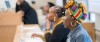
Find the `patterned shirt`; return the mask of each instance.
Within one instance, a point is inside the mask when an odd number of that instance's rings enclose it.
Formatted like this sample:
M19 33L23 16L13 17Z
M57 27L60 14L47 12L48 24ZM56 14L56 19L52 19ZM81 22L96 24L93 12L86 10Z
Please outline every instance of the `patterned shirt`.
M81 24L77 27L67 35L68 37L69 38L65 41L68 42L92 42L92 41L89 35L85 29L81 26Z

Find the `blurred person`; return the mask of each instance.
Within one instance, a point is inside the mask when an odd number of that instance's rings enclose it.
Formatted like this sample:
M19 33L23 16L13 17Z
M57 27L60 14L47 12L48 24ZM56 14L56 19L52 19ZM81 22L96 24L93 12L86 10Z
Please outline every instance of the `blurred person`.
M30 2L32 3L32 7L33 9L37 9L37 6L35 1Z
M38 24L38 19L36 11L31 7L30 6L25 0L18 0L16 4L16 12L23 12L24 13L23 16L23 20L24 24Z
M64 35L69 35L67 34L71 31L70 30L69 28L64 28L63 21L61 18L64 14L64 12L63 8L62 8L58 6L54 6L50 8L49 11L50 17L49 15L49 20L50 22L54 22L53 28L51 33L50 30L50 26L47 25L45 36L46 40L46 42L66 42L65 38L66 40L67 38L65 37L68 37Z
M70 30L71 30L69 34L65 36L68 36L68 40L67 38L66 42L92 42L92 41L89 35L85 29L83 28L81 24L85 19L87 15L87 12L85 7L82 3L78 3L73 0L69 1L65 6L66 9L65 14L66 16L62 19L64 19L64 23L65 27L70 28Z
M48 25L45 26L47 26L46 29L45 35L44 38L45 36L45 41L48 42L66 42L66 38L67 40L66 36L67 38L66 34L67 36L70 31L70 29L68 28L64 28L63 21L61 18L63 15L64 14L62 8L57 6L54 6L50 8L49 11L49 15L48 13L49 17L48 15L49 20ZM51 22L54 22L53 29L51 33L50 31L50 26ZM37 34L33 34L33 36L35 35ZM38 35L38 36L42 37L39 35Z
M43 8L43 11L44 15L45 15L49 13L49 8L53 6L55 6L55 4L51 2L47 2Z
M42 28L42 32L43 30L45 33L46 28L46 24L47 26L49 21L48 20L48 16L49 8L53 6L54 6L56 5L51 2L49 2L47 3L46 4L43 8L44 16L45 20L44 18L44 23ZM55 22L52 22L50 26L51 31L54 23Z

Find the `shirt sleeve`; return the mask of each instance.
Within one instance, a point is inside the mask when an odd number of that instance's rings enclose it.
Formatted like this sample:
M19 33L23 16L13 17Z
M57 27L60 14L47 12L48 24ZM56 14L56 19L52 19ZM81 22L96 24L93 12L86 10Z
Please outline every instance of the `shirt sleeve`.
M50 31L46 31L45 36L45 40L46 42L50 42L51 35Z

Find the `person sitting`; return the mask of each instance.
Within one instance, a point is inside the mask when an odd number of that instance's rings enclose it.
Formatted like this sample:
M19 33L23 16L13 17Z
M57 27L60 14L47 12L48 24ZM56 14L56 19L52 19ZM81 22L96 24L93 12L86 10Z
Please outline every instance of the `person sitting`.
M64 28L63 21L61 18L64 14L63 8L62 8L58 6L54 6L50 8L49 11L49 16L50 14L49 19L49 21L54 22L53 29L51 33L50 34L49 26L45 29L47 30L45 35L46 41L47 42L66 42L67 37L66 39L67 36L64 35L68 35L68 34L70 30L69 28Z
M16 12L20 13L19 12L25 13L23 15L23 20L24 24L38 24L38 19L36 11L24 0L18 0L18 2L16 4Z
M49 9L49 15L48 13L49 16L48 17L49 21L47 26L46 24L46 30L45 34L44 38L45 36L45 41L48 42L66 42L67 37L66 39L67 36L65 35L68 35L70 31L70 29L68 28L64 28L63 21L61 18L64 14L63 12L63 8L62 8L58 6L54 6ZM53 29L52 27L52 31L50 31L50 26L51 22L54 22ZM35 35L34 33L33 36ZM39 36L39 35L38 34L38 36Z
M49 23L48 18L49 9L53 6L54 6L56 5L51 2L47 2L49 3L45 3L47 4L43 7L44 19L45 17L42 29L43 32L47 31L46 30L46 25L48 25L48 21ZM54 24L54 22L52 22L50 26L51 31Z
M85 19L87 15L87 12L85 7L82 3L78 3L72 0L68 2L65 6L66 11L65 12L65 17L63 18L65 27L70 28L70 30L71 30L69 34L65 36L68 36L68 40L67 38L66 42L92 42L92 41L89 35L85 29L83 28L81 24Z

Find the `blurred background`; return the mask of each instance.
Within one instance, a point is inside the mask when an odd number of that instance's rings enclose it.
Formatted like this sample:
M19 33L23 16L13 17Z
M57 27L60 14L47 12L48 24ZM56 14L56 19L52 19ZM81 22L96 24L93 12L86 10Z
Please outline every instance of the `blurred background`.
M17 28L16 25L19 26L20 22L20 17L17 17L17 14L16 16L12 15L8 15L11 14L16 14L15 10L16 6L16 4L17 0L1 0L0 3L0 42L7 42L5 41L6 39L4 38L8 38L7 40L10 42L17 42L16 39L16 35L18 34L19 36L19 32L17 30L18 26ZM77 2L83 3L86 7L88 12L88 16L84 22L85 23L82 23L84 27L86 27L87 30L89 34L90 34L93 41L94 42L100 42L100 0L74 0ZM43 11L44 6L49 2L51 2L58 6L63 7L64 7L64 6L67 2L69 0L24 0L27 1L30 6L35 9L37 13L38 21L39 24L38 25L39 27L30 26L28 25L28 27L27 26L27 25L24 25L26 28L31 28L31 27L38 28L42 28L44 23L45 17L45 13ZM22 42L29 42L27 41L23 41L22 39ZM31 30L34 31L32 29L27 29L31 31ZM31 35L31 33L29 33L27 34ZM33 40L29 40L30 42ZM12 37L12 39L9 39L10 38ZM21 30L23 30L22 28ZM35 42L35 40L33 41ZM39 42L41 42L40 40ZM2 15L3 14L5 15Z

